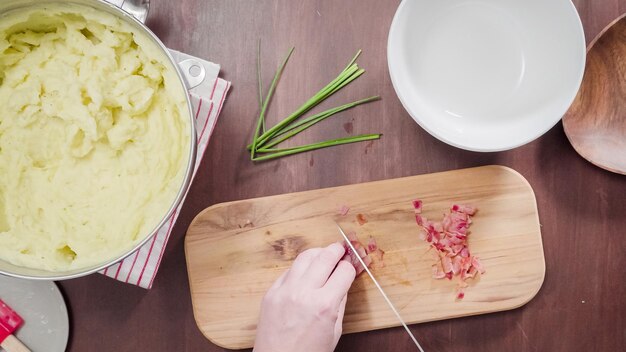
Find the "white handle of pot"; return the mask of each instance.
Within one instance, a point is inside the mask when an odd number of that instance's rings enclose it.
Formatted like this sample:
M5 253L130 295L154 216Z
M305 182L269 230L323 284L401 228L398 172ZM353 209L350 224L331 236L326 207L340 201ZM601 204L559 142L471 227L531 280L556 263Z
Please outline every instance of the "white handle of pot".
M104 0L124 10L131 15L139 20L140 22L145 23L149 10L150 0Z

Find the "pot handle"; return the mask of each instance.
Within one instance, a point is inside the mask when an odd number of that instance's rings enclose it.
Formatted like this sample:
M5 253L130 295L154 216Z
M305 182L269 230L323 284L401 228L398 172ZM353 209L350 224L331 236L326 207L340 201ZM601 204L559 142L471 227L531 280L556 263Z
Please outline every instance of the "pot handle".
M198 86L203 83L206 77L206 70L203 64L197 60L193 59L188 59L181 61L177 62L181 73L183 75L188 91Z
M149 10L150 0L105 0L105 1L118 7L122 9L134 17L141 22L145 23Z

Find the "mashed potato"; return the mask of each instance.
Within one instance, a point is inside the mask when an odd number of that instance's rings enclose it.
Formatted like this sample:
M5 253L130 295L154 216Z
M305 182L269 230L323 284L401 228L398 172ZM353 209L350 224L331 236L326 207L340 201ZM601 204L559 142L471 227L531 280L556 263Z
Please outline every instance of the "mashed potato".
M0 259L22 266L53 271L80 269L112 259L142 240L154 229L173 203L184 180L190 145L189 113L184 91L173 68L158 46L147 37L115 17L86 7L55 5L15 11L0 18Z

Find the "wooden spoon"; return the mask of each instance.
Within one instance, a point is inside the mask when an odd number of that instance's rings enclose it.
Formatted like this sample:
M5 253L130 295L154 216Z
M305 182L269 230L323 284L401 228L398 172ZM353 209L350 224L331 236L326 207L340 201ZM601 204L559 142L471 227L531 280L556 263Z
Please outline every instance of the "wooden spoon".
M586 69L581 87L575 100L563 119L565 132L571 144L580 155L592 163L607 170L626 175L626 13L607 26L590 44L588 48Z

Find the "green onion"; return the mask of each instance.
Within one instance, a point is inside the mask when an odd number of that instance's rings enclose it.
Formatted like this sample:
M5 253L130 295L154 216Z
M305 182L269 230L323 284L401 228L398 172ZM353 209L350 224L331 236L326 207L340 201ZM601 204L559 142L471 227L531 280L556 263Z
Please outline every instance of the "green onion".
M280 149L259 149L258 153L272 153L256 157L252 161L258 161L267 160L288 155L290 155L307 151L319 149L333 146L358 142L379 139L383 134L365 134L352 137L347 137L320 142L296 147Z
M261 63L261 42L260 38L258 42L257 55L257 73L258 83L259 103L259 107L261 110L263 105L262 86ZM265 119L263 118L261 122L262 126L261 125L262 132L265 132Z
M273 79L269 90L266 98L261 109L255 132L253 139L251 153L251 159L254 159L257 143L257 139L268 106L271 99L273 95L278 81L285 67L295 48L293 46L289 51L286 57L278 69Z
M359 57L363 50L359 49L356 54L344 70L345 71L356 62L357 58Z
M360 70L356 64L353 64L345 70L336 78L306 102L293 113L273 127L266 131L265 133L258 137L258 145L261 145L271 138L275 134L282 129L314 107L355 79L365 72L365 70L361 69Z
M293 124L276 134L272 140L263 145L262 149L270 148L294 136L308 128L337 113L348 109L358 105L380 99L380 96L375 96L337 107L317 114Z
M359 105L380 99L379 95L370 97L332 108L303 119L299 120L302 116L329 97L362 75L366 71L358 67L356 61L361 53L360 49L342 72L303 104L294 112L272 127L266 130L265 116L279 80L289 59L295 48L291 48L285 59L279 67L273 79L265 99L263 99L262 91L260 49L260 39L257 54L257 72L260 112L251 144L246 147L250 150L251 160L256 161L267 160L284 156L338 145L378 139L383 135L379 134L367 134L328 140L300 146L285 148L272 148L279 144L320 122L338 113Z
M276 136L283 134L300 126L308 123L315 120L323 120L322 115L327 115L332 116L332 115L359 105L378 100L380 100L380 96L374 96L363 99L337 107L330 109L307 118L290 125L277 134Z

